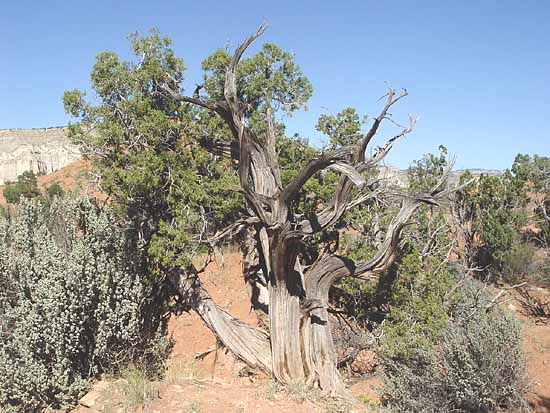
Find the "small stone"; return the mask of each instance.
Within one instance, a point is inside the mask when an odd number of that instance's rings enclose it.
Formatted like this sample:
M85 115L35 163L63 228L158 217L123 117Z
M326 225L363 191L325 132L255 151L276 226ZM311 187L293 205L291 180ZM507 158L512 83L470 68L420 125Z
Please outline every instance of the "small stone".
M108 386L107 382L100 381L93 386L92 390L91 390L79 400L79 404L85 407L89 408L93 407L102 394L102 393Z
M89 408L93 407L100 396L100 392L98 392L94 390L92 390L80 399L79 404L85 407Z

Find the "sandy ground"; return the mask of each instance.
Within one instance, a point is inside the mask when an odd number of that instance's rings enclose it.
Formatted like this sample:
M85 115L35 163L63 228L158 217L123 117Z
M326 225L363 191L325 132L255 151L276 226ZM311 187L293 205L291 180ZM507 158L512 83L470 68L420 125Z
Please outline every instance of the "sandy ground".
M169 361L168 373L164 380L154 384L155 394L153 400L143 406L133 408L124 405L124 397L117 388L117 383L96 383L98 397L92 408L80 406L74 410L75 413L98 412L115 412L134 411L155 413L228 412L327 412L370 412L369 403L375 405L379 398L378 390L383 382L375 376L350 383L353 394L368 402L366 404L346 405L323 400L301 389L293 389L289 392L278 389L268 377L248 376L244 365L221 349L214 350L201 360L195 360L197 354L216 348L216 340L197 315L185 313L170 320L169 330L175 345ZM517 313L524 323L524 341L529 370L533 385L529 400L537 413L550 412L550 325L538 323L522 315L518 305L511 305L510 310ZM257 323L257 318L247 305L247 294L240 277L241 261L238 253L225 254L223 267L219 258L208 266L203 278L205 285L217 303L239 317L250 323Z
M167 375L164 380L155 384L155 399L143 407L135 407L135 411L155 413L228 412L260 412L264 413L287 412L330 412L365 411L366 406L361 404L351 405L323 400L319 396L299 388L288 391L278 389L269 377L261 376L249 376L244 365L236 360L222 349L216 349L216 342L214 336L197 315L185 313L170 320L169 331L176 343L170 356ZM219 258L208 266L202 278L204 284L216 302L236 316L252 324L257 323L257 318L248 305L247 293L239 276L241 269L241 260L238 254L225 254L223 267ZM105 388L105 383L99 382L94 387L98 397L91 409L80 405L72 412L76 413L99 412L116 412L133 411L125 405L120 391L116 391L117 383L112 381ZM381 384L380 379L374 378L355 383L352 387L353 393L366 399L377 400L378 396L374 389ZM195 360L196 354L215 349L201 360ZM311 397L316 401L307 400Z
M534 408L537 413L550 412L550 322L544 324L536 320L530 319L522 315L520 311L515 311L517 315L523 322L524 349L528 367L530 378L532 382L532 391L528 398L529 402ZM548 290L539 292L540 295L550 296L550 292ZM516 303L512 306L518 308Z

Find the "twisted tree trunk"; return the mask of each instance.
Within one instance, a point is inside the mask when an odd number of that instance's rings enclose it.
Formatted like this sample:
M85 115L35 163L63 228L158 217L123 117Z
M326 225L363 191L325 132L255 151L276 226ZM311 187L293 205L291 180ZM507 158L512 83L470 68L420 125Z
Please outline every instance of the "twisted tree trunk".
M404 198L400 211L394 218L378 251L368 263L354 263L348 259L332 255L323 255L303 274L297 270L301 241L329 227L338 221L345 212L377 194L366 185L364 174L382 161L396 141L412 131L415 119L410 119L410 124L367 159L366 149L392 105L407 95L406 91L397 96L394 90L389 89L384 107L369 130L356 145L345 146L312 158L290 183L283 187L276 153L272 111L267 101L265 136L259 137L246 125L247 105L239 100L236 80L238 64L244 51L265 30L263 26L238 47L226 71L223 100L213 103L204 101L199 97L180 97L181 101L200 106L216 113L227 123L235 140L228 143L205 141L204 146L210 150L226 148L220 152L238 161L240 184L250 215L217 234L215 239L244 230L243 250L244 254L243 272L251 297L252 307L266 316L268 332L242 323L215 305L201 286L198 277L179 274L172 279L181 295L188 297L190 307L194 308L207 325L227 348L248 364L270 372L281 383L301 382L307 385L317 385L329 395L346 396L346 390L337 368L337 359L328 316L329 289L343 277L370 278L385 270L394 262L402 229L421 203L435 204L450 192L441 188L441 182L436 185L430 193ZM293 212L294 204L306 182L316 174L329 168L340 173L341 177L331 203L324 209L299 222ZM354 187L360 188L356 197L352 198Z

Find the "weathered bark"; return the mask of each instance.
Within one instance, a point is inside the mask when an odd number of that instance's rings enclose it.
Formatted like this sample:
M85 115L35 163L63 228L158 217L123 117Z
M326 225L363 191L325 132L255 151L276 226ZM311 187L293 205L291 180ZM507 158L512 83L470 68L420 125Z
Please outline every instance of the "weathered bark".
M308 307L304 309L302 325L303 342L314 369L316 378L321 389L333 396L346 395L345 387L337 368L337 358L329 320L328 307L329 302L328 296L331 286L343 277L353 272L353 263L331 256L325 256L316 263L306 275L305 281L307 294L306 302Z
M377 195L365 182L365 173L383 160L396 141L412 131L415 121L410 117L410 123L371 156L366 158L366 149L392 105L408 94L405 90L397 97L394 90L390 89L382 111L357 145L351 145L314 157L287 186L283 187L276 153L272 110L267 96L266 113L267 125L265 135L259 138L247 125L247 105L239 101L236 81L238 64L245 50L265 30L263 26L238 47L226 71L223 99L216 103L204 102L197 94L192 97L181 97L181 101L201 106L218 114L227 124L233 135L234 142L206 142L204 146L214 152L238 160L240 185L251 216L237 222L215 236L213 241L246 228L242 247L244 255L243 271L252 299L252 307L268 315L269 338L263 331L240 322L216 306L196 280L192 306L228 349L249 364L271 372L277 380L283 383L299 382L318 385L329 395L346 396L346 390L337 368L337 360L328 315L329 289L344 276L368 279L385 270L394 262L402 230L420 203L434 204L449 193L441 190L439 182L431 193L404 198L401 209L390 225L377 252L369 262L355 264L346 258L328 255L322 257L303 274L296 270L300 244L303 239L329 227L338 221L346 211ZM342 174L333 198L327 207L309 218L298 221L293 213L294 203L307 181L316 174L328 168ZM183 294L189 281L180 278L177 283ZM359 188L360 194L352 200L353 188Z
M267 318L269 302L268 280L266 271L265 260L262 255L262 251L260 247L257 233L253 228L249 227L243 233L240 237L240 245L243 257L243 272L244 280L251 302L251 306L260 318L262 322L268 325Z
M207 296L203 296L194 309L206 324L213 332L227 349L229 349L235 356L254 368L258 368L267 372L272 372L271 352L268 336L264 331L257 328L252 327L240 321L224 310L215 305L211 298Z
M182 301L180 304L184 310L194 309L200 317L226 348L230 350L235 356L250 366L268 372L272 371L271 353L268 334L264 330L247 325L216 305L208 293L202 286L196 270L192 265L185 270L173 271L169 276L169 280Z

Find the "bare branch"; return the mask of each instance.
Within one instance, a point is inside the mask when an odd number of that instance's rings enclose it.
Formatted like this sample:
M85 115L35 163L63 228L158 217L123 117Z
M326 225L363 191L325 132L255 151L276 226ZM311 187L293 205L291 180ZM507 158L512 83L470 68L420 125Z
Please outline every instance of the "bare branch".
M414 118L409 114L409 122L408 126L399 133L388 140L384 146L380 148L378 148L375 154L361 164L358 169L362 171L373 167L383 160L392 148L394 143L398 140L411 132L412 132L418 118Z
M262 23L255 33L248 37L242 44L238 46L226 71L226 75L224 89L224 96L232 111L235 114L239 112L237 97L236 74L236 70L239 62L244 52L250 45L255 40L264 33L267 28L267 23Z
M365 202L370 199L376 198L382 191L380 188L377 189L371 192L364 194L361 195L354 199L354 200L350 201L346 208L347 212L348 211L357 206Z
M250 217L236 221L222 230L218 231L213 237L203 241L204 242L212 245L220 241L224 238L228 236L233 236L242 230L244 227L255 224L260 223L260 220L256 217Z
M389 89L387 96L386 103L382 111L367 134L361 142L358 157L359 163L354 167L358 175L372 168L384 159L391 149L396 141L413 131L417 119L409 115L409 125L396 135L389 139L383 147L379 148L373 156L365 161L365 153L367 145L377 132L379 125L388 115L389 108L398 101L408 95L405 89L396 99L394 89ZM335 223L342 215L345 211L349 210L350 196L353 186L346 174L340 180L333 199L328 207L308 220L304 221L300 223L301 229L296 233L307 234L311 234L319 231ZM309 178L304 170L304 176L298 175L295 180L307 178L301 185L303 185Z
M457 190L458 188L439 190L439 184L436 184L431 193L422 193L405 199L398 214L394 217L388 228L385 239L372 259L364 263L358 264L354 276L361 278L370 278L374 275L386 270L392 265L395 260L398 248L402 230L407 226L412 215L421 204L438 205L441 200L448 197L451 193Z
M285 202L289 202L295 199L301 189L310 178L318 172L338 162L344 162L352 156L354 148L353 146L345 146L334 151L312 158L302 169L298 174L283 190L283 199Z
M179 96L178 95L178 99L182 102L190 103L199 106L203 107L211 111L217 111L217 108L215 104L212 104L208 103L197 97Z
M366 183L365 179L360 175L354 167L350 165L343 162L336 162L330 165L329 165L327 169L331 169L339 172L344 175L358 187L362 188Z
M510 298L502 301L498 301L499 298L507 291L515 289L520 289L525 286L528 282L522 282L522 283L501 289L490 301L486 304L485 309L488 310L492 307L496 305L498 305L511 300L513 297Z
M374 122L370 129L365 136L362 141L359 148L359 161L362 162L365 160L365 155L367 146L376 134L381 123L386 117L389 109L397 102L404 97L408 95L407 89L403 89L402 93L398 97L394 99L396 93L394 89L389 88L388 92L385 96L387 97L385 104L382 110L377 118L375 118Z

